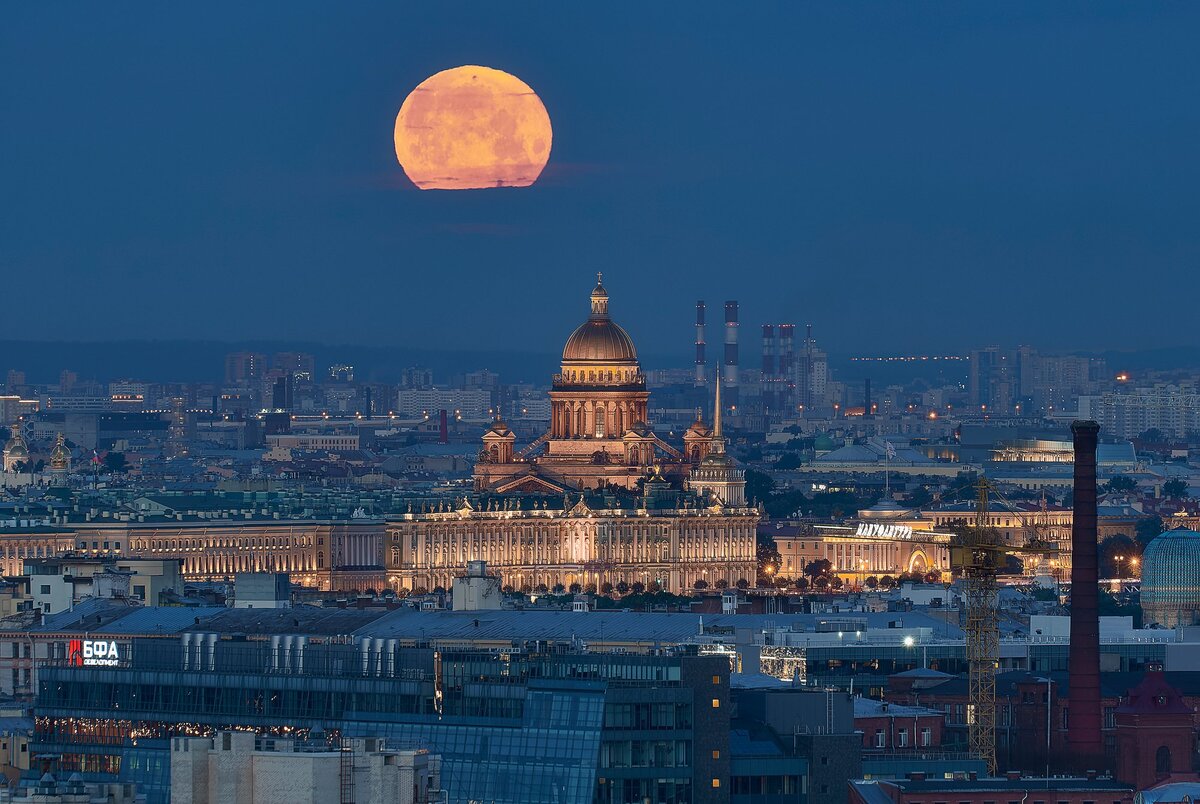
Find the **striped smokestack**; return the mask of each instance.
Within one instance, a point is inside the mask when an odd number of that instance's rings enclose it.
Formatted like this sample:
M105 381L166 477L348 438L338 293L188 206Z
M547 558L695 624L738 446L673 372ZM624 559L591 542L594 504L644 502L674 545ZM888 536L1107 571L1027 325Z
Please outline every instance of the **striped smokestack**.
M705 303L702 299L696 302L696 327L695 350L695 386L702 386L706 385L706 374L707 370L706 361L705 326Z
M738 353L738 301L726 301L725 306L724 375L723 380L727 406L735 407L738 403L738 372L739 368Z
M1067 734L1068 747L1074 771L1103 770L1104 754L1101 731L1102 719L1100 685L1098 586L1097 481L1096 461L1099 425L1094 421L1081 420L1073 422L1074 457L1070 637L1068 666L1070 727Z

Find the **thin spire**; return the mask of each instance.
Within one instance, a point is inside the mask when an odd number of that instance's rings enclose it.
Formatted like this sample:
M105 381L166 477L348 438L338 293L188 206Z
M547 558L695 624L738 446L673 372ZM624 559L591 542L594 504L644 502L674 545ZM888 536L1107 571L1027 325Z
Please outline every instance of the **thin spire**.
M597 271L597 285L602 285L602 272Z
M722 437L721 416L721 388L722 384L721 375L720 364L716 363L716 374L714 418L713 439L719 439Z

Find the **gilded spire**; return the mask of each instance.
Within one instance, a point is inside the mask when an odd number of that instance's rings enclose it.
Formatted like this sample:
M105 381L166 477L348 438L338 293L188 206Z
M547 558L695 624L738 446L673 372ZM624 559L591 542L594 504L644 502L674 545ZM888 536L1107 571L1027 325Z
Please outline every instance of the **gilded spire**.
M721 392L722 381L720 367L719 362L716 366L716 373L714 413L714 422L712 434L712 441L711 452L722 452L724 447L724 442L722 434L721 415L722 415Z

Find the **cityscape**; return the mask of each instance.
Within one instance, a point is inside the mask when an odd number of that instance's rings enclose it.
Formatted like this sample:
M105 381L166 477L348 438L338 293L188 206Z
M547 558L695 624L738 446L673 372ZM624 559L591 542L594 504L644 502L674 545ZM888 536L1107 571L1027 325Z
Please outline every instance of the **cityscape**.
M113 804L1184 804L1200 797L1200 341L1175 301L1193 295L1197 111L1184 98L1200 13L1184 5L980 6L695 7L328 7L302 2L293 8L117 8L107 20L83 5L14 10L0 53L10 118L0 234L0 700L0 803ZM95 124L75 151L61 137L76 109Z

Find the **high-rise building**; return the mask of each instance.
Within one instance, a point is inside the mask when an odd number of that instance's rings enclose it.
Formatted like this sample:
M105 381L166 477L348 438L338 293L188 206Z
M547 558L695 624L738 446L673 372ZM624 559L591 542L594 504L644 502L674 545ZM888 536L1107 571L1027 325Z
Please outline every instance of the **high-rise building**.
M268 360L265 354L254 352L244 351L227 354L225 361L225 384L234 386L245 387L255 384L261 377L268 367Z
M763 326L763 395L766 412L793 415L818 409L827 404L828 362L826 353L819 348L812 334L812 325L807 326L805 337L798 346L795 342L795 324L781 324Z
M405 368L402 373L401 380L401 388L406 389L425 389L432 388L434 384L433 372L428 367L415 366Z
M314 355L298 352L280 352L273 355L272 368L288 372L294 376L310 380L314 378L316 361Z

